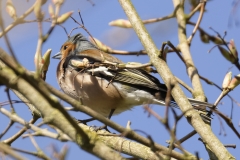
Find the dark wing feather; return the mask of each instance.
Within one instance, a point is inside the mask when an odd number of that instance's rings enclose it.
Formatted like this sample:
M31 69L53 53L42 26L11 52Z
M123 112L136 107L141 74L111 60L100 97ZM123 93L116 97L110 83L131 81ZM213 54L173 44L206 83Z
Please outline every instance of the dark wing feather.
M166 93L167 91L167 89L165 85L160 83L158 79L152 76L145 71L141 69L124 69L120 70L108 69L108 71L107 72L111 74L106 74L106 72L94 72L93 74L102 78L104 78L110 81L114 82L118 82L131 86L135 88L148 90L149 92L154 93L158 92L159 91Z
M158 79L152 76L145 71L140 69L123 69L125 70L118 71L115 73L115 77L114 77L113 81L123 82L128 84L131 85L147 88L156 90L160 91L159 90L166 92L167 90L166 86L160 83Z

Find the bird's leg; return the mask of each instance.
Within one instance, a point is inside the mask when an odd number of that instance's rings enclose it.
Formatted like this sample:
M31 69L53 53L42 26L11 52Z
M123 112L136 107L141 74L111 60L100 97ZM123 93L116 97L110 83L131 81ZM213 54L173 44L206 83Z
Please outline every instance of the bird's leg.
M77 120L79 123L83 123L83 124L87 125L88 122L95 120L95 118L90 118L88 119L81 120L77 119Z
M97 131L103 129L104 129L109 132L110 132L108 129L106 124L102 125L104 126L97 127L93 130ZM111 109L111 110L107 118L110 120L110 119L112 116L115 110L116 109Z
M111 109L110 113L108 117L109 121L112 116L115 110L116 109Z

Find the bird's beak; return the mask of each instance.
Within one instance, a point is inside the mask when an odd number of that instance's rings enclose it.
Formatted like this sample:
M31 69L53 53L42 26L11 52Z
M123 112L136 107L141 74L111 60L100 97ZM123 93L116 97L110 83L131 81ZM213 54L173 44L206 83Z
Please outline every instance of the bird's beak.
M62 54L63 53L59 52L52 57L54 59L61 59L62 55Z

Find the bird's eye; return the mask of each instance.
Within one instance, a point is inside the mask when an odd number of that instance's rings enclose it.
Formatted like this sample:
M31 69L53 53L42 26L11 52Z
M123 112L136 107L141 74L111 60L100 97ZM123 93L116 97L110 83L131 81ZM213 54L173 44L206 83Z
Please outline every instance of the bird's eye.
M62 48L65 50L69 47L66 45Z

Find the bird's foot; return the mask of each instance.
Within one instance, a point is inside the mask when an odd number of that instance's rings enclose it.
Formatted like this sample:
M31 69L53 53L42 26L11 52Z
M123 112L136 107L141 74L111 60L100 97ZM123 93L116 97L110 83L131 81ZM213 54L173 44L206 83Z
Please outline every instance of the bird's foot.
M98 126L100 127L95 126L91 126L92 129L93 127L93 130L97 132L98 131L104 129L108 132L112 133L108 130L107 125L102 125L104 126Z

